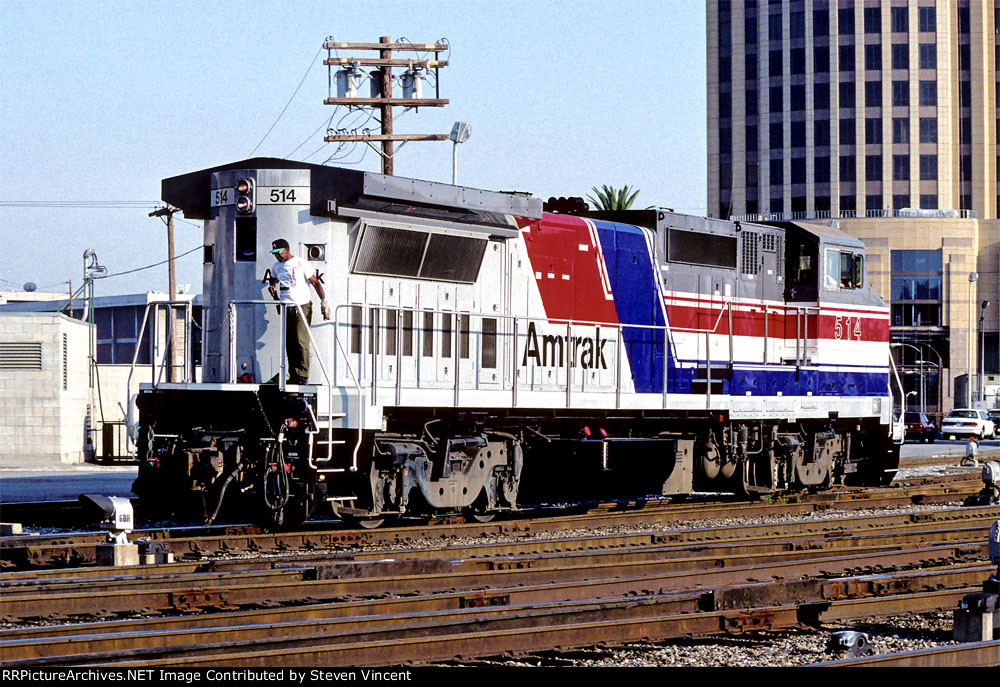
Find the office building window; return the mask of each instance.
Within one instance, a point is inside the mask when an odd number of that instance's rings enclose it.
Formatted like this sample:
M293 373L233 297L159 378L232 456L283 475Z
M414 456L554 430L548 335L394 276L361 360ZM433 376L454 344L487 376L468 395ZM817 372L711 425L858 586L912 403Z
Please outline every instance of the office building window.
M892 7L890 13L891 31L894 33L906 33L908 30L908 7Z
M745 173L746 183L748 187L759 187L759 164L756 162L747 162L745 168Z
M757 42L757 35L758 25L756 16L754 16L745 18L745 43L748 45L755 45Z
M840 109L848 109L855 108L856 104L856 89L854 81L849 81L839 83L839 99Z
M882 155L866 155L865 165L866 173L866 180L871 181L878 181L882 179ZM878 206L882 206L880 202Z
M771 186L783 186L783 160L779 159L771 159L769 167L770 174L769 177L769 182Z
M866 196L866 209L870 211L881 210L883 209L883 196L880 194L870 194Z
M909 63L908 59L909 55L909 48L907 44L903 43L904 44L893 44L891 50L892 69L900 69L904 70L909 68Z
M839 126L840 146L855 145L856 143L856 120L852 118L840 119Z
M806 108L806 89L805 85L792 85L790 88L790 111L804 111Z
M853 195L842 195L840 198L840 207L841 213L854 213L857 209L857 198Z
M781 86L771 86L769 89L769 112L783 112L783 90Z
M759 56L755 53L745 55L745 77L748 82L756 81L758 77L758 65L757 60Z
M870 44L864 46L865 66L865 70L877 70L881 69L881 44Z
M930 80L921 80L919 83L919 104L922 106L937 106L937 85L936 81Z
M806 183L806 162L805 158L792 158L790 166L790 180L792 184L802 184Z
M893 250L890 257L891 271L891 283L890 287L892 318L893 326L940 326L942 272L941 250Z
M935 209L938 207L937 198L937 194L920 194L920 208L925 209Z
M783 51L780 49L769 51L769 65L768 74L772 77L781 76L783 68Z
M909 85L908 81L902 80L900 81L892 81L892 106L909 106Z
M818 212L828 212L831 208L831 200L830 196L818 195L814 197L815 210Z
M971 45L967 43L959 45L959 58L958 65L960 71L967 71L970 69L971 59Z
M893 208L898 209L902 208L909 207L909 194L894 194L892 198L893 198Z
M769 148L776 150L780 150L784 147L783 136L783 124L780 122L771 122L769 125Z
M840 155L840 180L849 182L858 180L857 166L858 164L857 158L853 155Z
M933 154L921 155L920 156L920 180L936 180L938 175L937 156Z
M877 145L882 143L882 125L881 118L865 118L865 141L866 145Z
M826 147L830 145L830 121L825 119L819 119L814 121L814 145L817 147Z
M959 103L960 107L969 107L971 103L971 82L966 80L960 81L959 96Z
M745 98L745 113L747 117L758 115L758 90L747 90Z
M892 141L895 144L904 144L909 143L909 119L904 117L893 118L892 123L893 136Z
M720 127L719 131L720 147L720 153L724 155L732 153L732 132L730 127Z
M842 155L839 162L840 166L839 177L842 182L856 182L856 156L852 155Z
M918 30L921 32L932 32L936 31L936 24L935 7L932 6L928 7L918 7Z
M806 147L806 123L803 121L793 121L790 125L790 146L793 148L802 147Z
M970 31L970 9L968 5L961 6L961 4L958 9L958 32L961 34L968 34Z
M936 44L932 43L921 43L918 48L919 56L919 69L936 69Z
M818 46L814 48L814 72L818 74L824 74L830 72L830 52L828 46Z
M818 184L826 183L830 183L830 157L826 156L821 156L814 159L814 182Z
M718 106L719 117L723 119L731 117L731 103L732 95L730 91L720 92L719 99L719 108Z
M854 35L854 8L844 8L838 10L838 31L840 35Z
M909 181L910 163L909 155L893 155L892 159L893 163L893 181Z
M768 32L769 40L774 41L780 41L782 38L782 16L780 12L769 14Z
M930 117L921 117L919 120L919 143L937 143L937 122L936 118Z
M866 107L881 107L881 99L882 81L865 81L865 103Z
M855 71L855 45L841 45L839 48L839 70L842 72L846 72Z
M770 211L776 213L783 213L783 197L772 197L770 200Z
M881 9L878 7L870 7L864 9L864 31L868 34L877 34L881 32Z
M816 37L829 36L829 10L824 8L825 9L818 9L813 11L813 36Z
M804 38L806 34L805 29L805 14L801 11L792 11L789 16L789 33L791 38Z
M790 50L790 73L797 75L804 74L806 66L805 49L803 48L794 48Z
M754 125L752 126L747 126L745 130L745 144L748 152L755 152L759 150L759 140L758 126Z
M719 79L720 83L728 84L732 81L731 72L731 59L728 55L724 57L720 57L719 62Z

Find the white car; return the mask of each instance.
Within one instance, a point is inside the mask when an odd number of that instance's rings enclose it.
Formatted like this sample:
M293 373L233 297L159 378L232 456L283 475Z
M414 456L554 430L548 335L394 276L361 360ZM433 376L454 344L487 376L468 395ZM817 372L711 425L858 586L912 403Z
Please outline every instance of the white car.
M941 427L941 434L943 438L952 439L965 439L972 435L981 440L985 438L994 438L996 429L994 423L990 420L987 411L975 409L954 409L943 419Z

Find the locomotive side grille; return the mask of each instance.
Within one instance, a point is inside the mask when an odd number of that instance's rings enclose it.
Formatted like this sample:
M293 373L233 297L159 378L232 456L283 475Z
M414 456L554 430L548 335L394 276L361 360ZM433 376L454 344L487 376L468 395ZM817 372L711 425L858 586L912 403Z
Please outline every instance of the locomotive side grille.
M763 251L774 252L777 250L778 237L773 234L765 234L761 236L762 249Z
M752 275L757 275L760 271L760 259L759 252L760 234L744 230L741 234L741 247L742 251L741 260L741 270L743 274Z
M374 225L366 225L360 243L354 265L353 272L360 273L470 283L476 282L488 241L480 238L431 233Z
M419 273L428 235L419 232L367 224L362 238L354 268L356 272L411 277L416 277Z
M488 240L469 237L432 234L420 273L420 278L472 283L476 281Z
M0 369L9 370L42 370L42 342L0 342Z

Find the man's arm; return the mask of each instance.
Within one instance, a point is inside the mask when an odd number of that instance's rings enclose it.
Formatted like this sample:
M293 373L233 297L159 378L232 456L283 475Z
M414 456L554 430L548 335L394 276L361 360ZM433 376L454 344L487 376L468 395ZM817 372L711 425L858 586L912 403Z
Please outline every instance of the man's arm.
M328 321L330 318L330 312L325 293L321 280L315 274L307 278L309 283L314 287L321 300L321 313L324 320Z

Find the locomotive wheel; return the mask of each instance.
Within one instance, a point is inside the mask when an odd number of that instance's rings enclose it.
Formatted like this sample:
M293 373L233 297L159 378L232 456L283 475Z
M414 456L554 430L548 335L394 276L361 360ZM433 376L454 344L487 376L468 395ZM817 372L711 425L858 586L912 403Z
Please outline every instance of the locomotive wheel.
M376 529L382 526L390 519L388 516L376 517L364 517L341 515L342 521L350 527L354 528L369 529Z
M463 515L466 521L469 522L488 523L495 519L497 514L495 511L489 512L479 512L470 508L463 509Z

